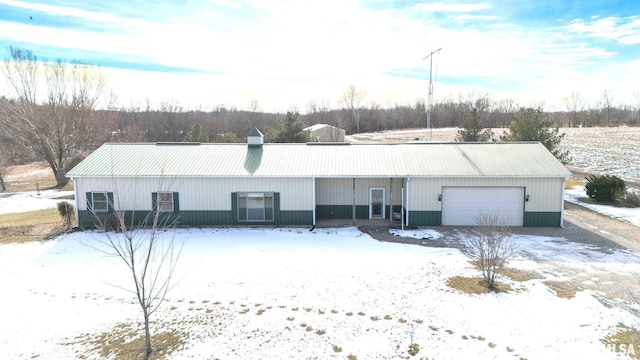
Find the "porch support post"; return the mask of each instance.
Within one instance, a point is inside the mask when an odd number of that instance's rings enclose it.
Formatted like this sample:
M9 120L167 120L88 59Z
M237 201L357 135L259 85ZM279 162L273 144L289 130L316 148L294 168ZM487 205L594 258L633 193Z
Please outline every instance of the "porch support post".
M316 224L316 206L317 208L316 201L316 179L314 176L312 179L312 193L313 191L312 198L312 207L313 205L312 214L313 214L312 225L315 226Z
M393 178L390 178L390 192L389 196L390 202L390 209L389 213L390 221L390 226L393 226L393 184Z
M352 183L353 183L352 188L352 225L356 226L355 225L356 215L356 180L354 177Z

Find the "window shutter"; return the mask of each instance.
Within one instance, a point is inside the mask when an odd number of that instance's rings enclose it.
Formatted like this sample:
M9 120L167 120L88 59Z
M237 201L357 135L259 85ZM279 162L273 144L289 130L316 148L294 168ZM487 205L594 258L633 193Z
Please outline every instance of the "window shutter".
M86 209L89 211L93 212L92 195L92 193L90 192L86 192Z
M173 202L174 212L178 212L180 211L179 204L179 193L177 192L173 192Z
M114 211L114 201L113 192L107 192L108 208L108 213L113 213Z
M157 197L158 199L158 193L156 192L152 192L152 211L155 212L158 208L158 202Z

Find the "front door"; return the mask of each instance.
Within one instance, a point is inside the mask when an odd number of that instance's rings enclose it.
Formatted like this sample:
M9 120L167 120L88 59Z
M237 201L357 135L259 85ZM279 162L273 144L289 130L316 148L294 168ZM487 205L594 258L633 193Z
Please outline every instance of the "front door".
M369 219L385 219L385 188L370 188L369 197Z

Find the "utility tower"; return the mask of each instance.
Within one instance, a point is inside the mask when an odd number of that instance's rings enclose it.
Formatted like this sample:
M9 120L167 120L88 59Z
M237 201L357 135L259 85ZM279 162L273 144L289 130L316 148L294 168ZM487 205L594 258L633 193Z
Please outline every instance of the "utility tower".
M433 140L432 139L431 112L432 110L433 98L433 92L432 73L433 59L433 55L440 52L443 48L439 48L426 56L423 60L430 59L429 74L428 94L426 110L427 114L427 127L429 130L429 141Z

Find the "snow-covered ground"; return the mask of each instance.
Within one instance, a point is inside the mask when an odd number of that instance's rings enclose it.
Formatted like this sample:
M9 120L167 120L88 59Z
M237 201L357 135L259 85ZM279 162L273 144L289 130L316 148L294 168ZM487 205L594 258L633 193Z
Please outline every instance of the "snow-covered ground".
M0 194L0 214L27 212L37 210L56 208L58 202L63 201L59 198L73 196L74 192L72 191L46 190L38 192L34 191L26 192L21 192L9 194ZM75 200L67 200L69 203L74 204Z
M584 186L575 186L569 190L565 190L565 200L575 203L592 210L605 215L627 221L635 225L640 227L640 208L633 208L617 207L606 205L591 204L580 201L579 199L587 197Z
M271 359L344 358L351 353L359 359L388 359L408 356L409 345L414 342L420 346L418 357L445 359L479 358L504 359L617 358L600 341L616 330L616 324L638 327L638 319L622 309L605 307L588 291L579 292L574 299L560 299L538 279L525 282L505 281L518 290L510 293L467 295L446 287L446 279L452 276L478 276L465 257L456 249L438 249L379 242L353 228L327 229L235 229L180 229L170 234L186 242L178 273L180 281L169 295L170 301L155 315L157 331L173 327L189 334L184 348L174 353L171 358ZM116 259L100 256L92 246L104 235L96 232L78 232L47 242L0 246L0 279L3 289L0 305L0 358L75 358L83 354L95 359L101 356L88 351L89 346L73 342L81 334L108 331L118 323L135 322L141 318L131 294L113 285L129 286L128 274ZM591 258L589 248L581 248L575 266L590 268L592 262L607 261L609 271L636 272L640 271L640 258L627 252L616 252ZM515 240L522 249L539 249L571 258L577 244L568 245L556 239L519 235ZM533 267L531 260L523 258L514 262L513 266ZM343 348L340 354L334 351L333 345Z
M626 250L605 251L561 238L525 235L511 236L521 253L509 266L539 273L545 278L519 282L501 279L517 290L507 293L468 295L447 287L446 280L453 276L479 276L459 250L379 242L354 228L304 229L215 228L211 229L180 229L165 233L185 242L176 285L154 318L154 331L176 330L185 335L185 344L168 358L173 359L201 358L240 359L343 359L352 354L359 359L384 359L407 358L410 343L417 343L421 349L415 358L456 359L559 359L574 358L625 359L603 345L602 338L617 331L619 324L639 328L640 321L614 298L603 304L601 292L579 290L573 299L558 298L542 281L568 281L567 268L595 281L608 281L617 276L640 277L640 257ZM132 294L119 287L129 287L130 277L118 260L100 255L93 246L105 235L90 231L73 233L47 242L0 245L0 359L103 358L87 341L87 335L114 331L118 324L139 322L141 316ZM37 196L29 193L0 198L0 214L54 206L60 193L50 192ZM436 240L444 235L433 229L394 231L394 235ZM628 209L623 218L639 226L639 209ZM617 208L597 206L594 210L618 217ZM571 202L585 194L578 188L566 193ZM640 344L632 344L634 351L640 352Z

